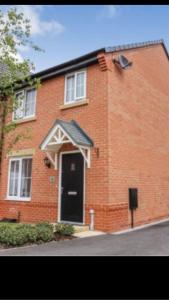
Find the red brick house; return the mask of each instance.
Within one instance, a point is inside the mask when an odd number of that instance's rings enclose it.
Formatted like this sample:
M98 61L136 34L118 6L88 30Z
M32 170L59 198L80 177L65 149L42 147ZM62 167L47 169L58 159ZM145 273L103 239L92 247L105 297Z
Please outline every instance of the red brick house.
M142 224L169 217L169 89L168 84L169 74L168 53L164 41L155 41L107 48L103 48L73 60L35 74L41 78L42 85L37 91L25 88L17 92L18 98L23 92L24 98L21 102L21 107L11 116L18 124L16 132L21 132L28 128L30 133L30 139L23 139L16 144L10 153L6 151L10 138L6 139L3 153L2 172L0 187L0 218L7 217L20 213L20 220L24 222L35 222L39 221L62 222L85 225L90 224L90 209L94 210L94 228L109 232L131 227L131 217L129 207L129 189L136 188L138 192L138 207L134 212L134 219L135 225ZM120 54L133 64L129 68L123 69Z

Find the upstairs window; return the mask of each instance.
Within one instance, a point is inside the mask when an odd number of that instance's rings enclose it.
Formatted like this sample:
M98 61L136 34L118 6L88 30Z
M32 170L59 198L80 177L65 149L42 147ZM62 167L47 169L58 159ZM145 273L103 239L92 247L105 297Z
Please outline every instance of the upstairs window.
M36 94L36 90L34 89L28 89L24 91L20 91L16 93L17 102L17 106L14 112L13 116L13 120L23 119L35 116L35 112Z
M86 96L86 71L79 71L81 72L77 72L67 75L65 79L65 104L73 103L74 102L84 99Z

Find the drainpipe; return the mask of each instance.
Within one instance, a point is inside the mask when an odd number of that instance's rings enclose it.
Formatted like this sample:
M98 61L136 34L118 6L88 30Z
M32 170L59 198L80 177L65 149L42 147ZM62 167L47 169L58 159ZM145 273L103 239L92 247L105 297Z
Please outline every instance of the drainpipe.
M90 230L94 230L94 213L95 215L94 209L90 209L89 214L90 212L90 223L89 228Z
M0 107L1 108L0 115L1 113L0 118L0 175L1 177L2 167L2 158L3 152L4 136L4 128L5 124L6 108L7 110L6 105L6 100L5 96L2 100L2 97L0 100L2 105Z

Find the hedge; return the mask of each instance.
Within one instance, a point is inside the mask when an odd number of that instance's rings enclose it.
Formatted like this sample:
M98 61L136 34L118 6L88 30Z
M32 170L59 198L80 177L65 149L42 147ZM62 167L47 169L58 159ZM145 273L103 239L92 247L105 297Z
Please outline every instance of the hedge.
M61 235L70 235L74 233L74 229L72 225L64 224L58 224L54 227L50 224L46 222L42 223L38 223L34 225L29 224L25 224L19 223L21 224L11 223L0 223L0 244L2 244L8 246L19 246L23 245L27 243L48 242L55 239L55 232Z
M72 235L74 232L75 231L73 225L69 224L65 224L59 223L55 225L55 232L62 235Z

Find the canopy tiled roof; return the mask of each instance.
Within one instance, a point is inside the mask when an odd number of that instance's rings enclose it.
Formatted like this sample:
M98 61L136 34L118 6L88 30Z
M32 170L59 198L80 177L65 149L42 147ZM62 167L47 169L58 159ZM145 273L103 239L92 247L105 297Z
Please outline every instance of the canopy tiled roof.
M90 137L88 136L84 130L80 127L78 123L73 120L69 121L65 121L57 119L42 142L40 146L41 150L46 152L47 155L56 170L58 162L57 158L58 152L63 143L71 143L76 147L77 147L83 156L87 164L87 167L90 167L90 158L91 160L90 151L91 147L95 145L94 144Z
M60 125L63 129L74 142L76 144L81 146L92 147L94 144L90 137L86 134L84 130L80 127L76 121L72 120L70 122L57 119L50 130L47 135L44 139L40 146L41 147L45 141L48 136L50 135L54 128L58 125Z
M78 124L78 123L73 120L72 120L69 122L68 122L61 120L57 120L56 123L61 125L63 128L70 136L74 141L76 144L85 146L89 146L89 147L93 146L93 142L89 137Z

